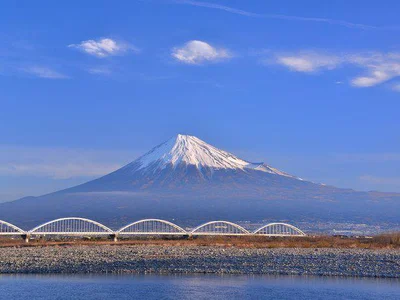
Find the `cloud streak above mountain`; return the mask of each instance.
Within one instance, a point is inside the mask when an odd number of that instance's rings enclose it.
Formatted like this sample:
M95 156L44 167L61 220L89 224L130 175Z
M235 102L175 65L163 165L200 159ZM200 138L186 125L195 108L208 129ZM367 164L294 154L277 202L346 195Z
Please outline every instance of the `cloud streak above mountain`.
M248 17L263 18L276 19L292 21L307 22L325 23L327 24L343 26L349 28L360 29L365 30L374 29L395 30L399 30L400 28L396 27L388 26L383 27L363 24L350 22L342 20L332 19L328 18L310 17L305 17L289 15L277 14L263 14L255 13L239 9L234 8L227 6L214 3L200 1L186 0L174 0L173 3L185 5L189 5L193 6L202 7L224 11L230 13L244 16Z

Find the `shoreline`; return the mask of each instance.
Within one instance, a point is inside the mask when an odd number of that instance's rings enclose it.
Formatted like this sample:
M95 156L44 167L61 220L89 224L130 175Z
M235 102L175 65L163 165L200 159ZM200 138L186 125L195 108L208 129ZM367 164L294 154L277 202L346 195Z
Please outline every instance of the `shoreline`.
M67 245L24 247L6 247L0 248L0 274L227 274L250 275L300 275L349 277L400 278L400 249L361 249L329 248L251 248L203 246L129 245Z

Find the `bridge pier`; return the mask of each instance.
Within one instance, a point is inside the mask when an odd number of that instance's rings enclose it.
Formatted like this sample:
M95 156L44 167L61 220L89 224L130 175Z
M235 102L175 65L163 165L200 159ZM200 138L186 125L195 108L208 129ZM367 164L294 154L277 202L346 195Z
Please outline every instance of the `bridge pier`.
M28 232L27 234L24 234L20 237L22 237L23 240L24 238L25 243L29 243L30 238L30 234Z
M118 242L118 234L116 233L111 235L110 234L110 238L112 238L114 242Z

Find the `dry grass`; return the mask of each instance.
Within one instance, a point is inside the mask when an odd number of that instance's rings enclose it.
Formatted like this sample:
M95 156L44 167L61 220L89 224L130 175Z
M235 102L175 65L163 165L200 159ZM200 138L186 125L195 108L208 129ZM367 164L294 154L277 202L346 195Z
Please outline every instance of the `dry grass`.
M396 233L386 234L381 234L374 237L374 241L383 245L392 245L393 247L398 248L400 247L400 232Z
M190 239L180 238L136 238L120 240L116 243L110 240L104 239L89 240L79 239L49 240L40 239L36 240L31 240L29 244L24 243L22 239L14 239L4 238L0 239L0 247L24 247L47 246L100 245L147 245L170 246L204 246L227 247L252 248L352 248L375 249L400 249L400 233L394 233L392 234L384 234L375 236L371 238L348 238L328 236L288 237L255 237L257 236L229 237L218 236L212 237L198 237Z

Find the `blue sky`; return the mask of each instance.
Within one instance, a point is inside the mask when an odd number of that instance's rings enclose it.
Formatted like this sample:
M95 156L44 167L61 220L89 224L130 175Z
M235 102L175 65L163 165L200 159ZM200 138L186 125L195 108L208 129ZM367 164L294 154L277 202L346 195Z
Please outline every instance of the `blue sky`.
M216 146L239 155L245 159L265 162L282 170L313 181L362 190L400 191L400 42L399 1L353 1L180 1L137 1L3 1L0 6L0 202L28 195L38 195L77 184L110 172L177 133L192 134Z

